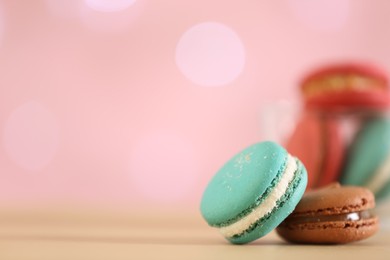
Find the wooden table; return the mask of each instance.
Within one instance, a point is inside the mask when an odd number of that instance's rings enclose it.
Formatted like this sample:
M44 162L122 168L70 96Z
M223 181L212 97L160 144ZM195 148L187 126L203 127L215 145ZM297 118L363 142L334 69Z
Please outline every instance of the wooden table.
M237 246L228 244L215 229L208 227L197 212L190 212L184 213L179 211L163 212L157 210L153 211L126 212L77 209L6 209L0 210L0 259L35 259L39 260L84 259L103 260L120 259L242 259L268 259L312 259L316 260L327 259L340 259L357 260L390 259L390 227L388 219L383 223L379 233L367 240L346 245L330 246L293 245L284 242L274 232L249 245Z

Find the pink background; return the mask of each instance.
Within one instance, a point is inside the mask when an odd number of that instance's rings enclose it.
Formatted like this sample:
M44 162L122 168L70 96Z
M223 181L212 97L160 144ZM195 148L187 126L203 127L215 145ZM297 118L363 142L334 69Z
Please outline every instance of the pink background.
M266 138L279 138L280 127L274 131L271 120L288 109L289 104L298 100L297 83L304 73L314 67L330 61L355 60L368 60L390 68L390 28L390 1L347 0L215 1L101 0L41 0L37 1L3 0L0 4L0 199L1 205L69 204L126 207L132 209L140 207L197 208L203 189L210 178L226 160L243 147ZM292 125L286 122L281 131L286 131Z

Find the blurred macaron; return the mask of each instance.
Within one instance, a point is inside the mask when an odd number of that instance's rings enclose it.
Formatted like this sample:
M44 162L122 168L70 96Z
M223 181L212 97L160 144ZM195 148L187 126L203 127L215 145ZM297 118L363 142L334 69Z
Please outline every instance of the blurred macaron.
M304 99L306 107L320 109L347 109L359 107L370 108L380 108L387 107L390 103L388 80L386 73L379 67L369 63L355 62L353 63L344 63L325 66L308 74L301 82L301 89Z
M374 117L367 120L356 135L349 149L342 176L341 181L343 184L364 186L370 189L376 196L380 200L390 194L390 118L384 116L375 118Z
M308 189L323 186L338 180L345 151L344 146L340 132L338 121L331 117L326 116L313 112L304 112L297 124L295 129L286 144L286 149L292 154L298 157L306 167L308 174Z

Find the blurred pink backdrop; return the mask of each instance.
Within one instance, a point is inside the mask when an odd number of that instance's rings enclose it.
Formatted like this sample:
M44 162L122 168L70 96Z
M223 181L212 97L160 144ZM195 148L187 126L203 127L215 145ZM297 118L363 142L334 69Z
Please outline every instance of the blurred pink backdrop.
M390 68L390 30L389 1L347 0L212 1L104 0L39 0L35 1L2 0L0 7L0 205L25 205L67 203L71 204L124 207L135 209L141 207L170 207L197 208L205 185L211 177L226 160L243 147L269 137L269 129L265 131L262 116L274 103L299 101L297 83L302 75L313 67L330 61L347 60L368 60Z

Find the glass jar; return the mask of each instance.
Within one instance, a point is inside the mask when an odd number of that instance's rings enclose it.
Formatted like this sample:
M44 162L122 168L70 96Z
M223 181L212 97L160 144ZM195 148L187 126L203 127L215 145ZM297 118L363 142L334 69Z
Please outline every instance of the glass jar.
M355 109L334 110L304 109L297 122L295 129L286 142L286 148L292 154L300 158L306 167L309 175L308 189L320 187L336 181L346 185L364 186L370 189L376 196L379 201L390 195L390 117L387 109L353 108Z

